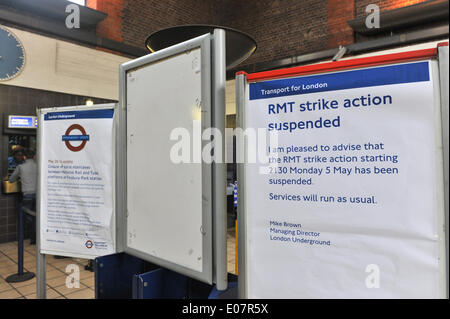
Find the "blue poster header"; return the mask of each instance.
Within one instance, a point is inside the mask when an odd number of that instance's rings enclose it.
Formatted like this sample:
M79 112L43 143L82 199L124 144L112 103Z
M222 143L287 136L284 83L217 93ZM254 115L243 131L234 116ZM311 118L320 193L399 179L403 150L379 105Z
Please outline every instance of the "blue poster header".
M90 110L74 111L58 112L54 112L48 113L44 115L44 121L55 120L60 120L83 119L90 119L109 118L113 118L114 113L114 109L104 109L100 110Z
M328 91L388 85L405 83L429 81L429 62L421 62L380 67L327 74L317 75L266 81L254 83L250 83L250 100L263 99L293 95L297 95Z

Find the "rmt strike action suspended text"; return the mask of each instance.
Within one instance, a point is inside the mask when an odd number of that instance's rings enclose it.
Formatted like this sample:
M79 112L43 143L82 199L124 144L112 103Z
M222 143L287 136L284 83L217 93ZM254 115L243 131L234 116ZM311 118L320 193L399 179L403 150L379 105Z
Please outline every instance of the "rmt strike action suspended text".
M268 104L268 114L273 115L284 114L296 112L323 112L335 110L340 108L349 109L356 109L370 107L376 107L385 105L389 105L393 103L391 95L377 96L372 96L369 94L365 96L362 95L354 98L347 98L340 102L337 100L328 100L324 98L321 98L314 101L309 101L298 103L292 101L281 103ZM292 132L298 129L302 130L305 129L340 127L341 125L341 117L339 115L333 118L323 118L322 116L314 120L283 122L270 122L268 125L268 130L271 131L275 130Z

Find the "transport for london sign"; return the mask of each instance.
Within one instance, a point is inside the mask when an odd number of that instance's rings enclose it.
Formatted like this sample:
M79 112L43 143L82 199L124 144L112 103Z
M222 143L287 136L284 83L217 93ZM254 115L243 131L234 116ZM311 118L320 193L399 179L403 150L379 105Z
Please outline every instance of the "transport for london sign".
M278 132L278 146L267 148L268 163L245 164L246 198L243 202L246 215L246 282L248 298L438 298L444 284L439 278L439 252L443 226L438 217L442 199L438 196L440 188L438 176L440 162L436 151L440 135L435 133L439 109L432 74L432 60L265 81L247 84L246 93L246 117L245 128L265 128L268 132ZM264 174L261 169L262 165L268 167Z

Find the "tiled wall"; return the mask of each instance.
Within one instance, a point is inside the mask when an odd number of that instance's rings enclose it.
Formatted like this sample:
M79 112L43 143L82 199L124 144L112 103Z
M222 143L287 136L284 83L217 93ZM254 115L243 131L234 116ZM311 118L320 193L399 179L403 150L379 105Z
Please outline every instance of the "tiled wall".
M11 241L17 240L17 209L18 195L8 195L0 194L0 243Z
M8 152L8 136L4 135L3 120L3 114L26 115L36 115L36 108L63 106L84 105L88 97L32 89L0 84L0 171L2 178L6 175L8 164L7 158ZM0 243L17 240L17 212L19 196L16 194L6 194L0 193ZM93 98L95 104L114 102L106 99L97 99ZM28 231L26 228L26 236Z

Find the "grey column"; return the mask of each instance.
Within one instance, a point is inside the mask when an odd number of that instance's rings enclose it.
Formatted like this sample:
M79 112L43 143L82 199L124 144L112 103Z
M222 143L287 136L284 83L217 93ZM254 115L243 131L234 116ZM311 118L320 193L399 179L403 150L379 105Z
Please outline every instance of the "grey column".
M41 142L42 132L41 113L39 110L38 115L37 145L37 155L38 175L38 179L36 199L36 291L37 299L46 299L46 258L45 254L40 254L41 242L41 221L40 223L41 215L41 163L42 155Z
M446 271L447 299L449 296L449 255L448 251L449 245L449 46L444 46L438 47L439 77L440 75L440 91L441 107L442 129L443 158L444 166L444 196L445 218L445 230L446 236L445 240L446 252Z
M217 290L226 290L228 286L227 275L227 220L226 197L226 185L225 142L225 100L226 78L226 59L225 36L225 30L215 28L212 47L213 61L213 78L212 95L213 99L212 118L212 126L221 132L221 149L222 157L220 163L214 162L212 166L213 186L213 245L215 270L213 275L216 283Z
M238 193L238 207L237 211L238 229L238 293L240 299L247 298L246 281L246 225L245 202L245 191L246 187L245 180L245 163L246 159L245 144L245 136L236 134L236 150ZM246 129L245 120L245 93L246 77L243 73L236 77L236 102L237 128Z

